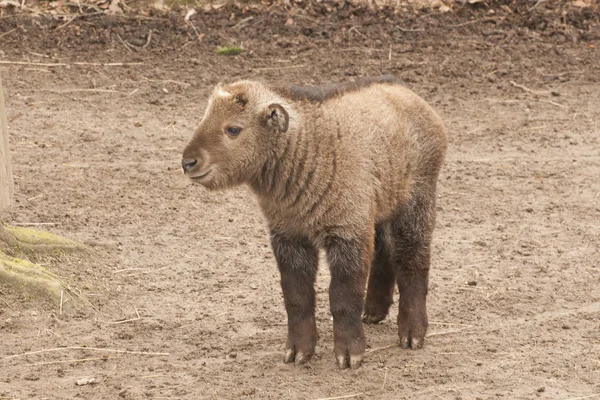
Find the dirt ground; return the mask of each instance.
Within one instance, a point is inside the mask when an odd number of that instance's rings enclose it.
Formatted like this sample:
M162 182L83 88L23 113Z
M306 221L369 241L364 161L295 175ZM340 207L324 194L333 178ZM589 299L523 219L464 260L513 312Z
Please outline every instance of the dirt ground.
M261 12L227 7L192 17L193 29L179 15L126 18L91 17L66 20L5 16L0 19L0 70L5 86L16 189L15 207L1 216L11 223L44 223L43 228L93 246L95 256L45 261L90 300L96 309L64 312L25 301L13 293L0 293L0 399L98 399L307 399L330 398L377 399L564 399L600 397L600 34L597 13L578 10L556 11L550 1L530 11L531 3L518 8L465 7L457 13L366 11L346 5L340 9L320 3L290 12L276 6ZM335 82L379 73L395 73L439 111L450 132L449 151L440 182L429 299L430 333L423 351L398 349L394 314L379 325L366 327L368 349L363 366L356 371L336 369L332 349L332 324L327 302L328 268L322 264L318 278L318 325L320 340L312 363L296 368L282 363L287 324L277 273L261 212L247 188L212 194L186 180L180 171L180 153L203 114L206 98L214 83L242 78L301 83ZM246 51L238 56L216 56L215 46L241 42ZM118 62L136 65L92 65Z

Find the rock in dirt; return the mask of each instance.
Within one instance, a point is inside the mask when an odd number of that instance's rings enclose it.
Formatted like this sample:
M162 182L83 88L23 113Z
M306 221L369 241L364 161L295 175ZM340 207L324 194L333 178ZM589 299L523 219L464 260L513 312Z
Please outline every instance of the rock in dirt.
M98 383L98 381L93 377L86 377L84 378L78 379L75 384L78 386L82 386L85 385Z

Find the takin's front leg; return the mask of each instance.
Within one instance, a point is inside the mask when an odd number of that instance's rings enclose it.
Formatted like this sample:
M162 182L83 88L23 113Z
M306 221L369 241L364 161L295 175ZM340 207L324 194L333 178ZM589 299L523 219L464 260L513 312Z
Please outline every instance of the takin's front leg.
M281 283L288 320L288 335L284 363L294 362L298 365L309 361L313 354L316 346L317 334L315 315L315 293L314 286L318 264L318 251L307 238L294 238L272 231L271 236L271 243L281 276Z
M360 367L365 349L365 339L361 317L364 301L364 293L367 273L373 250L373 234L369 237L350 240L337 237L329 238L326 248L328 260L331 272L331 281L329 291L331 312L333 316L334 342L334 352L339 368L345 368L350 367L354 369Z

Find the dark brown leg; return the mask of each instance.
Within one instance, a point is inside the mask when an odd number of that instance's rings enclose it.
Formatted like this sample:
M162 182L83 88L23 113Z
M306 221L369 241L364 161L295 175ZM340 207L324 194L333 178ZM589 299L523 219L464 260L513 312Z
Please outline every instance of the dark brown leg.
M307 362L314 353L317 339L317 332L315 318L315 293L314 286L318 264L318 254L316 249L307 238L291 238L285 235L271 232L271 243L281 276L281 283L288 320L288 336L284 361L286 363L296 362L297 365Z
M428 289L428 278L430 258L430 252L428 247L419 249L414 254L406 255L398 262L400 266L397 277L398 288L400 294L399 299L398 330L400 342L400 347L405 348L418 349L423 347L425 335L427 331L428 323L426 303L426 297Z
M363 299L367 272L373 249L373 234L368 238L350 240L337 237L330 238L326 246L327 256L331 272L331 281L329 291L331 312L333 316L334 342L334 352L339 368L345 368L350 367L354 369L360 366L365 349L365 340L361 317L364 301Z
M428 198L416 198L406 209L399 213L393 224L394 245L392 260L397 270L397 281L399 292L398 330L401 348L422 349L428 325L426 302L430 264L430 246L435 217L435 201Z
M382 224L376 227L375 236L375 252L373 261L369 272L368 285L363 318L363 322L370 324L375 324L385 319L393 302L393 296L396 279L396 270L391 261L391 243L392 239L389 226Z

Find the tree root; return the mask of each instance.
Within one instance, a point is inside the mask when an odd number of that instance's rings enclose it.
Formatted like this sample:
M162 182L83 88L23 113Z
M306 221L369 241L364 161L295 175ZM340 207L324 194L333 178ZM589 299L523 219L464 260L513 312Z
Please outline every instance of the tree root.
M89 252L84 245L50 233L28 228L10 226L0 224L0 288L2 292L9 294L20 302L37 301L48 302L61 313L66 305L70 307L81 302L76 301L83 298L54 273L50 271L42 265L32 262L44 257L56 257L75 252Z

